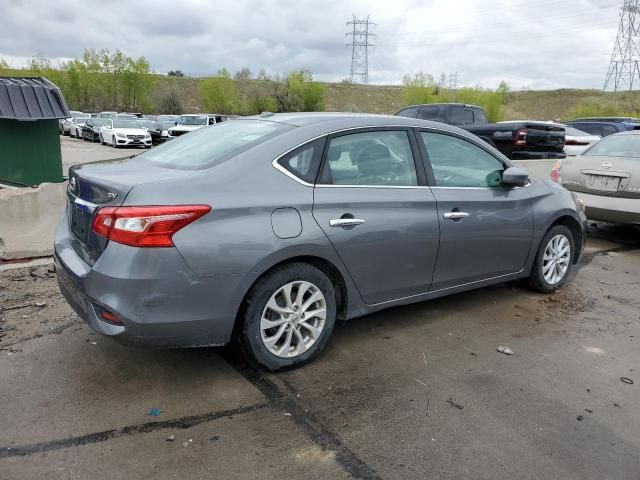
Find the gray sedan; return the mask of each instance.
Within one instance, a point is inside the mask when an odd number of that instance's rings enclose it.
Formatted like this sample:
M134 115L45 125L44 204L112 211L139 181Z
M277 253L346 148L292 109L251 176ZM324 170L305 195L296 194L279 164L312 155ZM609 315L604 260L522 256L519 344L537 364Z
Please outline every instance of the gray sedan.
M587 215L590 219L615 223L630 223L640 225L640 131L629 131L608 136L587 150L580 156L563 160L555 165L551 175L552 179L564 185L567 189L575 192L585 204Z
M253 361L271 370L300 365L314 358L327 343L337 319L349 319L398 305L417 302L510 280L525 278L534 289L550 293L566 281L569 268L579 260L585 240L585 215L572 194L553 182L533 179L480 139L456 127L414 119L387 116L307 113L303 114L267 114L203 128L136 157L122 161L73 167L69 174L68 207L55 235L55 261L59 284L68 302L94 330L117 340L142 345L173 347L223 345L236 338Z

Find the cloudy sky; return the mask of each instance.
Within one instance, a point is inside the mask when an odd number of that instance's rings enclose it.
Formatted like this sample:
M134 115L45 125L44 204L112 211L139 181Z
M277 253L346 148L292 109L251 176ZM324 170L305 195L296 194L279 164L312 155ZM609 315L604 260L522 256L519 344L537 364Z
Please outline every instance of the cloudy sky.
M318 80L339 81L349 75L351 52L344 34L352 14L363 17L367 15L375 22L375 47L369 51L370 81L377 84L398 84L405 74L422 70L438 77L443 72L459 72L459 85L496 87L502 79L515 88L547 89L564 87L602 88L617 30L621 0L537 0L533 2L510 0L222 0L28 0L0 0L0 57L17 66L35 54L63 60L80 56L84 48L117 48L131 56L146 56L157 73L179 68L189 75L208 75L224 66L232 72L247 65L254 73L263 68L275 75L303 67L311 70Z

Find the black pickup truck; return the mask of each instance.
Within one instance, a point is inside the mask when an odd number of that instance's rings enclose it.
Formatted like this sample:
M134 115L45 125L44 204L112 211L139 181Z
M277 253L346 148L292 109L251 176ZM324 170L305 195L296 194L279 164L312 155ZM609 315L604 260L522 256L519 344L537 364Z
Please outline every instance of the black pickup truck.
M567 156L563 153L565 138L565 132L563 128L539 122L519 121L493 124L487 123L486 116L483 108L479 106L454 103L444 104L426 104L407 107L399 111L395 115L441 122L460 127L474 134L493 146L509 158L515 160L540 159L561 159Z

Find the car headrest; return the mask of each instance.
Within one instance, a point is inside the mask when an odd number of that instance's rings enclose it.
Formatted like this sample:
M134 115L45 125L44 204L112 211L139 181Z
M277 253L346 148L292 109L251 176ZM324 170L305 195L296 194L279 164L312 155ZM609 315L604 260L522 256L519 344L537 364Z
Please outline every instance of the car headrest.
M360 175L379 175L388 173L389 169L389 161L391 154L387 146L376 143L372 143L367 145L362 149L357 158L357 166Z
M342 146L338 145L333 144L335 145L330 145L327 156L327 158L329 162L333 162L339 160L342 154Z

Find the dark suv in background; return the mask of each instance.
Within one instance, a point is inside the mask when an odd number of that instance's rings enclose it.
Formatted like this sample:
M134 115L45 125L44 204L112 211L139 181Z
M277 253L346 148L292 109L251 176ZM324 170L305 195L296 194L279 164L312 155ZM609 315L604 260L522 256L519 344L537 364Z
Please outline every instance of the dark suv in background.
M567 123L571 126L585 132L603 137L621 132L635 130L640 130L640 119L629 117L591 117L589 118L579 118Z
M394 114L400 116L435 121L452 125L460 126L478 124L487 124L487 119L483 108L479 106L457 103L444 103L440 104L433 104L415 105L407 107Z

